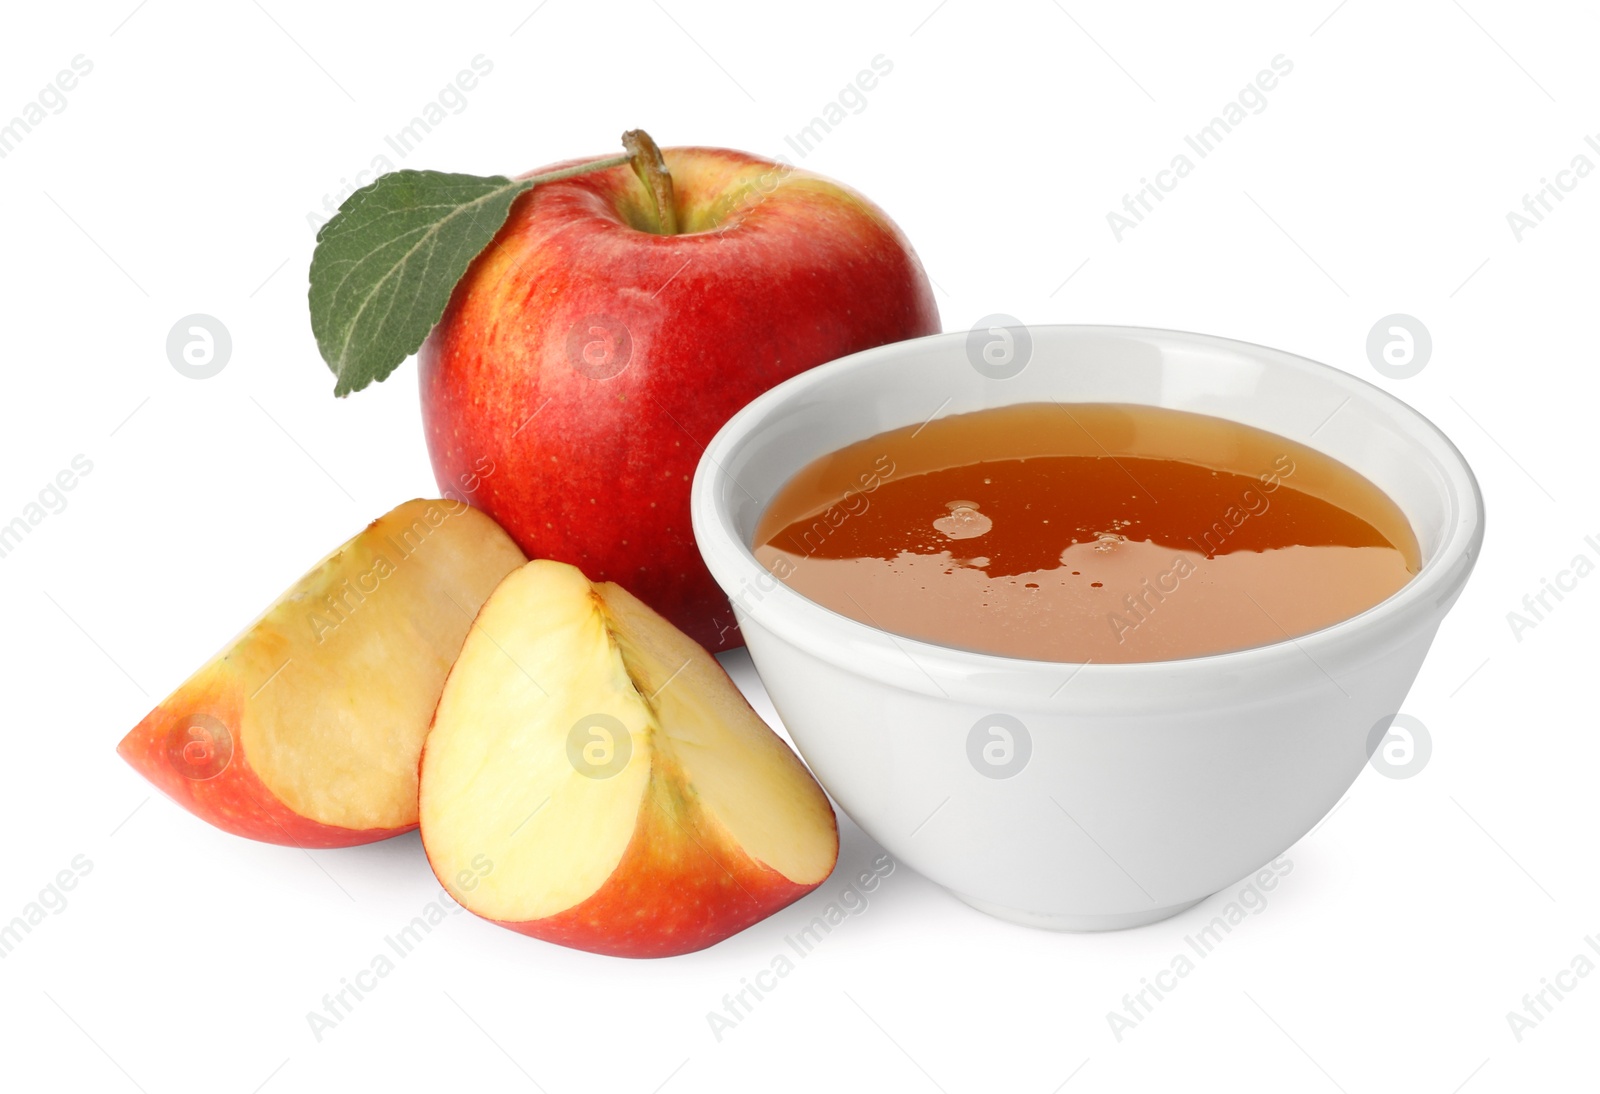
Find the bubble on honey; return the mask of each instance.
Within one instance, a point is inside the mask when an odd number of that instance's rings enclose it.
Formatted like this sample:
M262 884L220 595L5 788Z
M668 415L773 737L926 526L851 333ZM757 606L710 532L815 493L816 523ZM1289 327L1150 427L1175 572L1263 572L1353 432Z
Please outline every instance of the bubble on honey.
M947 502L948 513L932 521L934 528L953 540L976 538L985 534L992 528L993 522L989 517L979 512L978 503L964 500Z
M1127 542L1127 537L1117 533L1103 533L1095 540L1094 549L1098 552L1109 552L1115 550L1119 545Z

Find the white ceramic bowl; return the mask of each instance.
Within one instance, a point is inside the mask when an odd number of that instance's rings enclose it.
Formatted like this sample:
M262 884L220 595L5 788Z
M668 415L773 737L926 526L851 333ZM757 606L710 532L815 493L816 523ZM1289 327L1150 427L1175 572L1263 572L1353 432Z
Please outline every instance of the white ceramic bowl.
M1451 442L1420 414L1379 389L1340 371L1280 351L1209 336L1149 329L1090 326L1034 326L1029 362L1014 377L990 379L972 364L967 333L938 335L865 351L799 375L757 398L728 422L706 449L692 489L693 528L709 569L730 597L754 663L790 735L824 787L862 828L896 857L984 911L1021 923L1070 930L1125 928L1163 919L1246 877L1290 847L1334 805L1367 763L1373 731L1399 711L1438 627L1472 570L1483 535L1483 501L1471 470ZM1225 654L1167 662L1075 665L986 655L895 636L826 609L775 580L754 558L748 544L762 509L791 475L812 459L880 432L946 414L1048 399L1147 404L1215 415L1272 431L1327 453L1369 478L1401 507L1421 544L1423 567L1411 583L1369 611L1297 639ZM998 768L973 753L988 741Z

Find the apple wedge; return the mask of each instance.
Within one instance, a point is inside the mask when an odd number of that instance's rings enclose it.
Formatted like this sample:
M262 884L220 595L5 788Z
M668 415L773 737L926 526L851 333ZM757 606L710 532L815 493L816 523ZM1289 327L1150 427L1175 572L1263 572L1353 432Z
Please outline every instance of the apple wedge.
M417 825L417 770L422 744L445 680L479 608L502 579L527 560L494 520L458 501L413 500L394 509L319 563L235 640L157 707L119 743L118 752L173 800L217 827L252 839L311 848L355 845L392 837Z
M571 565L538 559L512 573L486 602L447 681L425 746L419 780L423 848L441 884L467 909L521 933L582 950L628 957L669 957L710 946L784 907L826 880L838 857L838 828L828 799L795 754L760 720L712 656L617 584L593 584Z

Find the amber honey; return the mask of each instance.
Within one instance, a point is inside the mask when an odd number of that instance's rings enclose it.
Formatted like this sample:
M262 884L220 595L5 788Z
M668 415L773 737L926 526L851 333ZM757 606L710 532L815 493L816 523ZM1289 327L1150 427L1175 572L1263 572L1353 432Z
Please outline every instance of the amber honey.
M827 608L893 633L949 646L1024 658L1070 662L1128 662L1178 659L1235 650L1297 637L1370 609L1402 587L1420 568L1419 547L1407 520L1390 497L1351 468L1311 448L1265 431L1206 415L1125 404L1041 403L972 412L884 433L820 458L793 476L765 510L752 541L756 556L776 577Z

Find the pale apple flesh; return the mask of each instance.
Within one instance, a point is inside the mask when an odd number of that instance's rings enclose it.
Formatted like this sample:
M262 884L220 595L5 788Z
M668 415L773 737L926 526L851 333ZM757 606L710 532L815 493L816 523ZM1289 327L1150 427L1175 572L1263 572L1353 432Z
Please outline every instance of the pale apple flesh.
M823 883L839 852L836 822L827 798L792 751L761 721L711 655L617 584L592 584L573 566L540 559L514 572L486 603L443 692L422 760L420 816L424 848L440 882L469 910L519 932L575 948L630 957L668 956L702 949L759 921ZM478 855L491 864L486 873L472 867Z
M150 713L119 745L119 753L157 787L191 812L226 831L262 841L308 847L348 846L387 838L417 826L417 763L434 707L477 611L503 577L526 562L520 550L489 517L459 502L416 500L397 507L323 560L277 600L254 624Z

